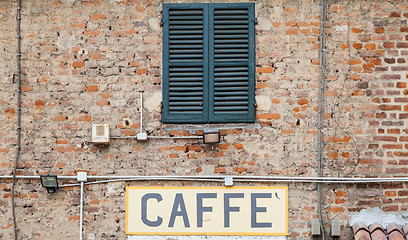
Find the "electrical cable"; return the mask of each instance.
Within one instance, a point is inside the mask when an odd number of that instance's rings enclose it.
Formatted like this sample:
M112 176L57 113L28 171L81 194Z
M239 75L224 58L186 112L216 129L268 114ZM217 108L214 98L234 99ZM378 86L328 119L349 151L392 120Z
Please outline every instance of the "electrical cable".
M17 59L17 116L17 139L16 152L13 171L11 194L12 213L13 221L14 235L14 239L17 240L18 238L18 232L15 209L16 208L15 199L15 192L16 176L18 163L20 155L21 145L21 38L20 34L21 22L21 0L18 0L17 5L17 18L16 16L17 24Z
M351 170L342 176L348 176L352 174L356 169L360 162L360 151L358 147L357 142L353 136L340 125L340 119L346 102L349 98L345 97L342 102L339 108L336 112L339 112L334 117L335 128L333 136L333 141L332 150L335 151L336 149L336 145L337 129L339 129L346 135L350 138L354 147L356 154L356 162L353 166ZM352 67L352 63L353 55L351 52L351 46L350 35L351 23L349 9L350 5L354 0L349 0L345 7L347 18L347 38L348 60L349 60L348 67L342 86L341 90L333 106L333 108L339 105L339 100L343 95L343 93L346 88L346 84L348 84L348 89L351 88L351 80L350 76ZM362 15L364 16L365 26L364 37L363 41L367 40L368 24L368 20L367 14L372 10L373 3L371 3L369 7ZM337 170L338 174L336 175L340 176L340 169L337 165ZM335 160L337 159L337 155L335 155ZM332 111L335 112L335 110Z
M345 7L347 19L347 38L348 60L348 69L346 73L340 92L334 103L332 112L334 113L335 111L334 108L339 107L339 108L336 112L338 113L333 118L335 127L334 129L332 151L336 153L336 147L337 129L340 129L345 135L349 137L355 150L356 154L356 159L355 163L350 171L344 174L340 174L340 166L336 164L335 168L337 169L337 176L341 176L346 177L351 175L356 169L360 162L360 151L358 147L356 139L345 129L340 125L340 120L345 104L349 100L348 95L343 99L341 104L339 104L340 98L343 98L343 94L348 84L347 89L351 89L351 78L352 62L353 56L351 52L350 34L351 24L349 9L350 5L354 0L349 0ZM365 26L364 37L363 41L367 40L367 16L370 11L372 7L372 2L368 9L362 14L365 19ZM331 218L329 213L326 206L325 209L325 215L329 222L338 217L340 213L339 213L332 217ZM338 159L338 155L334 154L334 160ZM327 190L325 196L325 198L327 194Z
M339 94L333 106L333 108L336 108L335 107L339 105L339 100L342 96L348 82L350 85L350 76L352 65L352 58L350 40L350 25L351 25L350 21L349 6L353 0L349 0L346 5L345 7L348 20L347 21L347 43L349 62L348 69ZM332 149L333 153L336 149L336 147L337 129L339 128L345 133L352 139L353 139L353 143L357 143L356 142L353 137L340 126L339 119L341 118L341 114L344 108L347 98L345 98L340 106L341 106L336 112L339 114L335 114L334 118L333 118L335 125L333 137L333 142ZM338 166L336 166L338 174L336 175L340 176L340 171ZM359 151L357 151L357 162L359 162ZM334 154L334 160L338 159L337 158L336 154ZM336 110L333 109L333 114ZM354 146L357 147L357 145Z
M320 0L320 24L319 47L319 87L318 114L318 143L317 141L318 154L317 158L318 162L318 166L317 173L319 177L323 177L323 151L324 141L323 136L324 106L325 75L325 58L324 54L325 48L325 40L326 36L325 32L326 24L326 0ZM324 204L322 194L322 188L321 183L317 183L318 203L318 214L322 235L322 240L325 240L325 233L324 220L322 211L322 207Z

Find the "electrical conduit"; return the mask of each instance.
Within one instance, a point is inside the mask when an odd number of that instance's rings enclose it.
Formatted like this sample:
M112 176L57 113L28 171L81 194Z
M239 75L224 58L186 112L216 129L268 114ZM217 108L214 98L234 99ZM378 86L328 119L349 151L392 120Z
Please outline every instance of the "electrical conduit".
M17 5L17 18L16 16L17 24L17 53L16 57L17 61L17 138L16 153L15 157L13 173L12 178L11 201L12 205L12 212L14 232L14 239L17 240L18 238L17 234L18 232L16 217L15 210L15 191L16 175L18 163L20 155L21 143L21 38L20 34L21 22L21 0L18 0Z

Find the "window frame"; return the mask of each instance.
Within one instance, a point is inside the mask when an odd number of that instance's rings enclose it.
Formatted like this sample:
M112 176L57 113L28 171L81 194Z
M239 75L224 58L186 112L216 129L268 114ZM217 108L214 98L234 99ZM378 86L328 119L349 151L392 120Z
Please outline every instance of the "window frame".
M162 62L163 66L162 77L162 123L196 123L200 124L217 123L251 123L255 122L255 11L255 3L183 3L181 4L173 3L163 4L163 55ZM214 8L220 9L243 8L248 8L248 55L247 59L248 73L248 84L247 88L248 100L247 98L248 106L247 114L233 114L229 113L221 114L215 114L214 107L214 65L216 64L214 58ZM169 71L171 64L169 58L169 13L170 9L196 9L200 7L203 11L203 60L202 64L203 70L203 110L202 114L187 114L183 113L177 114L169 114Z

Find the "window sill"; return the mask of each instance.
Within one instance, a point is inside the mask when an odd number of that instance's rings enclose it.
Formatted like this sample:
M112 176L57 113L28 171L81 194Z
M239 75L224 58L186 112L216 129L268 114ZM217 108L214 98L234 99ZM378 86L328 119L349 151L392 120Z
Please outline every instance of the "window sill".
M206 124L174 124L162 123L160 130L168 131L179 130L190 131L190 132L199 130L214 129L220 129L218 130L227 129L260 129L261 127L260 123L258 122L254 122L256 123L232 123Z

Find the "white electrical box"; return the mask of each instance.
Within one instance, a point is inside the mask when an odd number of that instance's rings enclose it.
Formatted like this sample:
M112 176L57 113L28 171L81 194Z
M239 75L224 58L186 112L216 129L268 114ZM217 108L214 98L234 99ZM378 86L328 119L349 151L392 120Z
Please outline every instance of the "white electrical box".
M142 133L138 133L137 136L136 135L138 141L147 141L148 139L147 133L141 132Z
M77 172L77 181L80 182L86 182L87 180L87 172Z
M93 124L92 127L92 143L99 145L100 144L109 145L110 141L110 132L109 125L107 124Z
M321 234L321 229L320 220L316 218L314 220L313 218L311 224L312 230L311 228L312 232L311 230L312 233L312 236L320 236Z
M341 224L340 220L334 219L333 221L332 219L331 228L331 236L334 237L340 237L341 235Z

